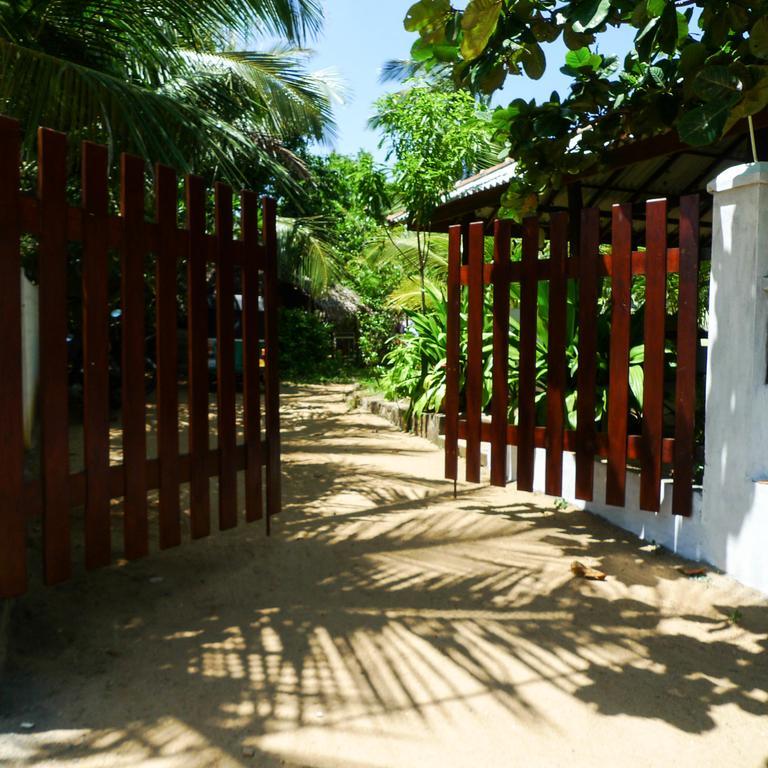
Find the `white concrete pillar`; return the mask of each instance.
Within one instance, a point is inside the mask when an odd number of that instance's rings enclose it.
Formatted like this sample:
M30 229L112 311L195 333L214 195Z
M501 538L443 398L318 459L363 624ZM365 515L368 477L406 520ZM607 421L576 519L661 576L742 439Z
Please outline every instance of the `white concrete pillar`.
M768 593L768 420L768 226L768 163L754 163L728 169L711 182L708 189L714 196L709 335L706 400L706 456L702 516L705 558L745 583Z

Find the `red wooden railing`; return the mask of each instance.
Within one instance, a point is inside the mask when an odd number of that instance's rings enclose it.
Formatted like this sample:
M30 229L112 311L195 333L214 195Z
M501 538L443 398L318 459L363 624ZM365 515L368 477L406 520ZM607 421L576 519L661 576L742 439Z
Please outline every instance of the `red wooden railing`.
M44 577L47 584L62 582L72 576L72 508L84 504L84 560L89 570L112 562L112 499L123 497L123 550L127 560L145 556L151 547L147 492L159 488L159 546L162 550L182 543L180 483L189 483L191 537L200 538L210 534L209 477L219 476L219 529L231 528L238 523L236 473L245 470L246 521L262 519L262 466L266 465L266 521L280 510L280 434L277 341L277 297L275 203L263 199L261 239L259 235L259 198L252 192L242 192L242 239L233 239L233 194L229 186L215 185L215 234L205 233L206 190L201 178L186 176L186 228L178 227L177 173L159 164L154 176L155 222L145 221L144 160L124 154L120 169L120 215L109 215L108 154L103 145L82 144L82 206L67 204L67 138L46 128L39 131L37 195L20 192L20 128L16 121L0 117L0 477L0 598L22 594L27 588L27 518L42 517ZM39 478L23 480L20 248L23 233L37 237L40 316L40 401L41 449ZM82 242L82 317L84 392L84 471L70 473L67 286L68 242ZM122 464L110 465L108 256L112 249L120 254L122 357ZM151 253L155 265L158 456L147 459L147 401L145 389L145 259ZM177 268L186 259L187 280L189 452L180 454ZM216 270L218 448L209 448L207 264ZM237 445L233 310L236 266L242 273L243 313L245 442ZM264 299L265 381L265 435L262 439L259 322L259 291Z
M588 501L594 499L594 458L607 458L606 503L619 506L625 505L627 461L638 462L641 474L640 506L647 511L659 511L663 465L673 469L673 513L691 515L694 460L699 239L699 196L690 196L680 199L679 247L669 247L667 240L667 200L655 200L647 203L645 250L632 250L632 205L613 206L611 249L601 252L599 210L590 208L581 212L578 251L569 255L569 222L567 212L552 213L549 224L549 257L539 259L540 220L530 217L523 224L521 261L510 261L511 228L507 222L495 222L493 264L484 263L484 223L471 223L466 234L460 224L449 231L448 308L445 413L445 476L458 480L458 440L466 439L466 481L480 482L481 442L491 445L491 483L502 487L507 481L507 445L517 446L517 488L533 491L535 448L546 448L545 491L558 497L562 492L563 451L575 452L575 497ZM641 434L628 434L631 276L645 274L644 381ZM608 277L612 286L607 432L597 433L595 420L598 340L597 307L601 279ZM663 437L667 274L679 273L674 437ZM578 281L578 310L577 429L565 429L567 280ZM537 425L535 411L538 282L549 281L549 303L546 394L546 425ZM518 424L508 424L509 392L508 349L510 337L510 283L520 284ZM485 286L491 286L493 297L493 391L490 422L482 420L482 342ZM462 286L466 286L468 295L465 415L460 415L460 311ZM462 241L469 245L462 255Z

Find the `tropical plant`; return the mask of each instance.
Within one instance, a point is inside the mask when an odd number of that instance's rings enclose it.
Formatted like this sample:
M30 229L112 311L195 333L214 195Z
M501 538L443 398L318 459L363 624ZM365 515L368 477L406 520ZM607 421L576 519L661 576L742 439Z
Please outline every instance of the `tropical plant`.
M397 311L389 305L388 296L401 279L402 267L398 262L370 259L365 256L369 242L378 238L384 230L382 226L391 204L391 188L384 170L376 164L371 153L361 152L353 158L333 153L326 156L305 156L304 160L311 174L311 182L303 186L302 196L282 201L281 211L298 221L310 222L316 246L322 241L323 248L298 250L296 254L304 263L291 259L296 268L287 270L286 275L293 274L291 281L305 288L316 289L333 282L344 284L356 292L365 308L358 314L360 354L366 366L380 364L396 327ZM312 271L319 279L306 281L303 276ZM311 269L310 261L318 260L317 268Z
M370 124L382 132L381 146L387 146L387 157L394 160L393 175L398 196L416 233L416 257L422 307L426 310L426 279L430 253L430 235L424 232L435 209L457 180L493 161L494 146L491 140L489 111L465 93L436 90L427 84L415 84L397 93L389 94L376 102L376 114Z
M312 296L317 296L339 276L340 268L339 255L327 238L327 219L320 217L310 217L294 218L278 217L277 222L278 258L278 276L281 282L297 286Z
M330 73L309 73L306 52L300 46L319 29L322 16L316 0L212 0L203 4L181 0L154 0L150 3L119 0L20 0L0 4L0 110L23 121L26 153L33 155L36 126L44 125L68 132L74 139L87 138L107 143L112 150L129 150L179 168L242 181L242 169L253 163L270 171L282 185L290 183L289 168L299 162L289 148L304 137L323 139L332 129L331 103L337 84ZM271 50L238 50L238 43L268 36L286 41Z
M440 287L444 284L447 276L448 240L446 235L426 232L418 233L401 226L380 228L366 245L365 257L367 262L380 268L389 266L398 268L399 279L387 297L391 305L398 310L408 310L429 308Z
M410 398L413 413L441 411L446 392L447 302L443 291L430 288L430 309L426 312L408 312L409 329L397 338L393 349L387 356L381 383L387 397ZM566 357L567 381L565 403L565 414L568 427L575 430L577 401L576 382L578 363L577 295L575 284L571 282L568 287L566 317ZM548 372L549 289L545 283L540 283L538 291L536 348L536 407L539 424L545 421ZM629 352L630 418L637 426L642 412L644 345L637 340L642 337L643 306L641 302L633 316L633 343ZM482 338L482 408L487 410L492 397L493 344L492 302L490 289L486 292ZM510 316L510 331L508 351L509 420L516 421L518 414L520 321L514 308ZM595 421L604 422L607 417L608 395L608 354L602 353L596 358L597 382ZM467 298L463 294L460 315L459 390L463 398L467 356ZM604 297L599 301L598 324L599 350L609 349L610 325L610 302ZM519 306L519 284L511 284L511 302L513 307ZM670 368L674 366L674 348L667 347ZM421 359L429 361L426 377L421 375Z
M333 335L331 327L316 314L302 309L289 309L285 308L280 311L279 334L280 368L282 378L304 380L323 377L333 373L337 363L333 359Z
M507 77L523 74L532 79L540 79L548 65L543 46L561 38L569 50L562 71L572 79L570 91L563 99L556 92L539 102L517 99L493 115L497 133L518 165L518 176L504 199L507 214L518 219L535 208L542 188L558 186L563 176L598 165L607 148L618 142L652 136L675 128L683 142L701 146L716 141L738 121L768 107L768 2L723 2L719 0L564 0L471 0L462 11L446 0L420 0L410 8L404 21L406 29L418 34L411 56L427 71L451 66L454 83L474 93L490 94L502 87ZM622 25L635 30L634 45L620 65L616 57L602 55L594 51L602 33Z

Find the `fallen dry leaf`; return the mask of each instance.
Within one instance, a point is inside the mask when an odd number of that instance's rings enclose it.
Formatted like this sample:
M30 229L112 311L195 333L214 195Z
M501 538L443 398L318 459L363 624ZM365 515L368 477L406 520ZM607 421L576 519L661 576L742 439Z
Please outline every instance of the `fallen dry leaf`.
M606 579L606 573L585 565L578 561L574 561L571 565L571 570L575 576L576 576L590 580L597 580L602 581Z
M680 566L678 569L682 574L690 578L700 576L706 575L707 571L706 568L700 567L692 568L688 568L684 566Z

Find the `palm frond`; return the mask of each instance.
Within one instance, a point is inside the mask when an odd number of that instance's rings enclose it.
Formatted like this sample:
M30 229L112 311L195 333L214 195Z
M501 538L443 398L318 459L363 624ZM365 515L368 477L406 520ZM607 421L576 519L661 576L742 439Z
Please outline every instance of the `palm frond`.
M164 51L169 40L201 50L210 49L211 43L219 47L228 33L244 40L248 36L277 37L298 43L314 38L320 30L323 16L321 3L317 0L208 0L203 3L194 3L187 0L100 0L99 4L88 0L35 0L35 2L3 4L0 8L0 31L12 41L30 43L33 38L43 43L53 36L61 44L67 40L82 40L86 48L96 47L110 53L106 45L132 42L144 47L154 47Z
M186 66L161 86L164 92L177 94L194 103L198 103L239 124L243 130L254 135L266 134L274 138L311 137L318 140L328 140L335 135L332 104L343 100L345 92L337 73L331 69L312 73L305 67L312 53L306 50L282 48L267 52L235 51L212 54L183 51Z
M272 114L280 108L272 101L248 102L248 92L239 96L233 84L193 71L191 67L158 89L153 89L31 49L16 45L0 38L0 111L23 121L26 150L33 155L36 126L43 125L69 133L73 139L87 138L107 143L114 151L127 150L186 171L215 165L227 179L235 183L242 181L241 168L243 158L269 172L284 186L292 184L291 172L285 166L289 157L292 172L300 166L299 160L279 145L282 136L292 135L289 129L306 132L313 124L318 131L330 112L317 84L317 104L305 104L304 112L297 106L279 122ZM283 99L299 103L298 95ZM251 120L243 119L243 112L251 115Z
M417 233L403 228L399 228L394 230L386 229L373 241L367 246L365 254L370 263L384 262L401 265L406 274L418 272L420 265L420 253ZM422 235L422 245L426 268L430 270L434 269L446 271L447 267L448 249L448 239L446 235L438 234Z
M279 260L278 271L281 280L299 286L313 296L319 296L340 275L340 266L337 254L324 236L328 224L320 216L310 218L277 218L277 231Z

